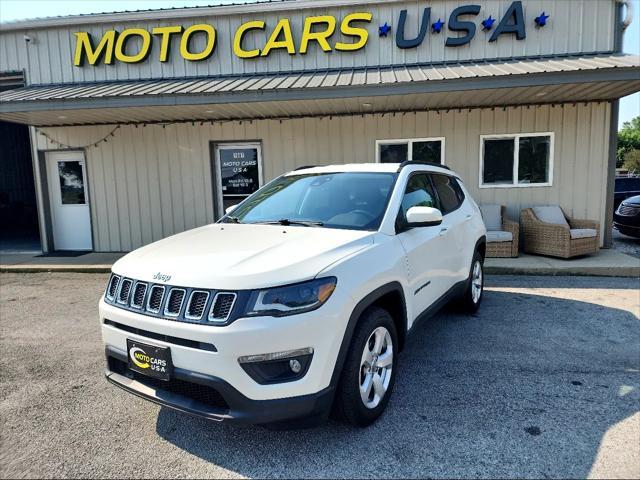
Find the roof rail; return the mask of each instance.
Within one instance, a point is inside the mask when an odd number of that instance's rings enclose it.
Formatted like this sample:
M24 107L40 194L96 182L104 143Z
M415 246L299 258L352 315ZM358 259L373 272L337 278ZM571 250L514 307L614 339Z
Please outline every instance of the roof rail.
M425 161L406 161L401 163L397 171L398 173L405 167L411 165L425 165L429 166L442 168L447 170L451 170L448 166L433 162Z
M318 166L316 165L305 165L307 166L302 166L295 169L292 171L297 171L307 169L314 168Z

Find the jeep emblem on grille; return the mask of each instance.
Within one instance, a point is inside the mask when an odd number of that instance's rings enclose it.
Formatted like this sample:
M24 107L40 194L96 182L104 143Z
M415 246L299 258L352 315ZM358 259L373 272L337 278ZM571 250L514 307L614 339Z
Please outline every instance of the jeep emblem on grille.
M166 283L167 282L171 279L171 275L169 275L163 274L159 272L153 276L154 281L155 280L159 280Z

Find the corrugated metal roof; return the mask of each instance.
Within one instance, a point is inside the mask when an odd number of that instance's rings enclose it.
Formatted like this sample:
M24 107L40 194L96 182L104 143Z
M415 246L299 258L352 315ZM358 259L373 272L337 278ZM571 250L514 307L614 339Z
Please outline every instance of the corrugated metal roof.
M450 82L462 79L500 78L523 76L531 78L543 73L588 72L616 69L637 71L640 79L640 56L634 55L582 56L581 57L521 59L515 61L479 62L433 65L415 65L391 67L362 68L309 72L280 73L249 76L234 76L91 83L25 87L0 93L0 103L5 104L4 112L8 103L135 97L152 97L230 94L241 94L245 92L270 92L311 89L316 90L340 87L346 89L358 87L387 86L439 82Z

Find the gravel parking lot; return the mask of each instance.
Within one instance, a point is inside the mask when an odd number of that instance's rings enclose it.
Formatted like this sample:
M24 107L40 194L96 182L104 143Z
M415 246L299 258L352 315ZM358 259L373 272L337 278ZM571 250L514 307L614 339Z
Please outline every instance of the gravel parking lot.
M638 279L535 277L492 277L480 314L472 317L445 312L417 327L401 357L397 384L386 414L372 427L360 431L334 422L320 428L286 432L211 423L167 410L132 396L107 383L103 376L103 355L97 318L97 302L107 280L107 275L73 274L0 274L0 477L9 477L425 477L640 477L640 300Z

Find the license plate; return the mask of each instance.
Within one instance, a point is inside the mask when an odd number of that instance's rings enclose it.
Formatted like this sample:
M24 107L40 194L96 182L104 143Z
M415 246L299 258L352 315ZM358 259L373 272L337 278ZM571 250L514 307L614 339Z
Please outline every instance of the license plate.
M134 371L161 380L168 381L171 377L173 370L170 349L167 347L154 346L127 339L128 363L129 368Z

